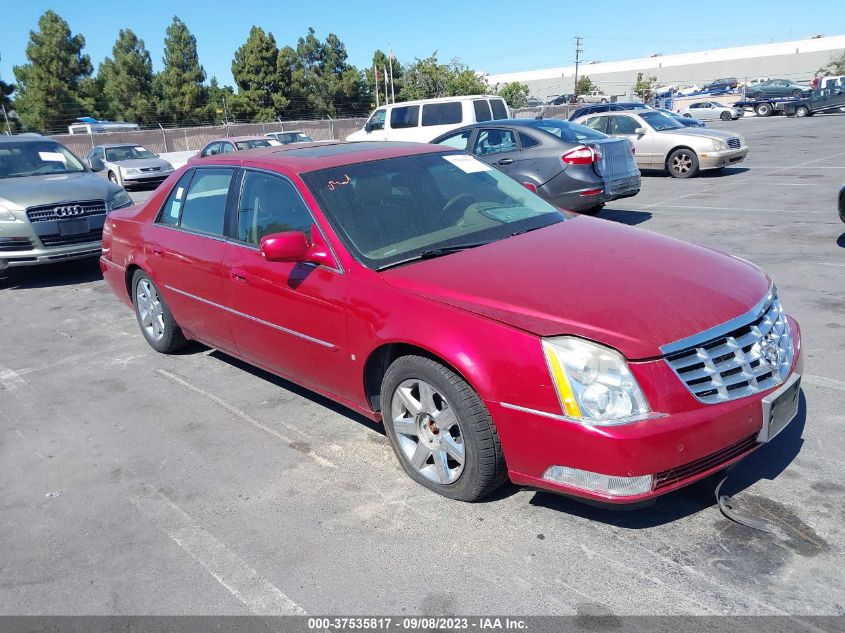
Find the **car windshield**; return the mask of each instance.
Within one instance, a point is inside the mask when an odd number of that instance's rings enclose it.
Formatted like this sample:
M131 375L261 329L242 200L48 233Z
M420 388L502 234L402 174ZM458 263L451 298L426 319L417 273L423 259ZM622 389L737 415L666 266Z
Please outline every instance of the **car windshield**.
M464 153L428 153L347 165L306 173L302 177L340 238L358 261L375 270L467 247L477 246L563 221L565 217L561 211L498 170Z
M685 126L675 120L657 111L644 111L638 114L650 127L657 131L663 131L677 129L681 129Z
M604 134L581 125L559 120L537 120L532 122L528 125L535 128L554 135L565 142L576 143L592 140L600 140L608 137Z
M273 139L254 139L252 140L238 141L236 144L238 150L243 150L263 147L267 147L280 144Z
M129 160L154 158L157 156L154 153L141 146L120 146L120 147L105 148L105 154L107 162L116 162Z
M298 132L294 132L292 133L280 133L277 135L277 139L284 144L293 143L306 142L310 142L313 140L308 136Z
M719 102L710 102L710 105L716 107L727 107L725 106Z
M85 167L71 152L61 145L53 141L24 141L18 142L13 141L0 143L0 178L9 178L51 174L60 174L85 171Z

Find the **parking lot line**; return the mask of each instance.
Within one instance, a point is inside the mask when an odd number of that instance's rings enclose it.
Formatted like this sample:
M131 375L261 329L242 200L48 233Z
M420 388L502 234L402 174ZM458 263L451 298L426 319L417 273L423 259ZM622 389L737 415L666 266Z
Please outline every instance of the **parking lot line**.
M294 445L296 441L267 426L240 410L230 403L202 389L191 384L185 380L166 370L160 368L155 371L165 377L210 400L251 425L277 438L289 445ZM329 460L317 454L311 449L306 452L300 451L319 465L326 468L338 468L335 464Z
M145 483L140 486L137 494L130 496L130 502L135 507L204 568L237 599L257 615L308 615L301 607L213 536L197 524L194 519L166 497Z
M811 375L805 375L803 378L804 381L815 385L829 387L838 390L845 391L845 382L823 377Z
M18 372L15 371L0 365L0 386L9 391L14 391L25 385L25 381L21 377Z

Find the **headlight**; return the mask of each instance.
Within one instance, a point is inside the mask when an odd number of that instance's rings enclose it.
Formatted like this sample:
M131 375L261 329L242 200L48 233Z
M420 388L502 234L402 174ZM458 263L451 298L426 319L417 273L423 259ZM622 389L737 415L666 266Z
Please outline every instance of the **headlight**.
M109 200L108 205L109 211L132 206L134 203L129 195L125 190L122 189Z
M721 140L714 140L713 142L713 146L714 150L719 151L723 151L728 149L727 143Z
M120 167L121 171L125 174L130 175L136 175L140 173L140 170L136 168L130 168Z
M603 425L612 425L638 421L650 416L650 408L625 359L613 349L574 337L543 338L542 345L553 381L565 416L588 424Z
M166 164L162 166L162 170L165 171L172 171L175 169L174 168L171 163L166 163Z
M7 207L0 205L0 221L5 222L13 222L17 220L16 216L10 211Z

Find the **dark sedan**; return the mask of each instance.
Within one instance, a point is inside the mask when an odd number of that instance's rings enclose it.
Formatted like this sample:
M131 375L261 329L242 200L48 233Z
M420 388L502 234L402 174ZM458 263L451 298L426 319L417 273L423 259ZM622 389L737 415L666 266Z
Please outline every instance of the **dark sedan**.
M626 139L614 139L600 132L566 121L551 119L513 119L473 124L450 132L435 139L431 143L446 145L467 151L497 168L559 207L583 213L596 214L608 201L636 195L640 189L640 174L635 162L631 143Z
M593 104L577 108L572 112L568 118L569 121L573 121L583 116L590 114L606 113L612 111L638 110L645 109L653 109L645 103L639 102L614 102L616 103Z
M754 99L785 97L801 97L810 92L810 88L786 79L773 79L750 85L746 87L746 95Z

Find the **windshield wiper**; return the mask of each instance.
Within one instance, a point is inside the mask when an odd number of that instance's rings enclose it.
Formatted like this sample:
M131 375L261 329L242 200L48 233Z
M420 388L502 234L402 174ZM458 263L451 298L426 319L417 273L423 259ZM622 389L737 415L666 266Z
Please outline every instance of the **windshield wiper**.
M419 259L428 259L469 249L485 245L491 243L492 239L486 241L482 241L456 244L425 250L419 254Z

